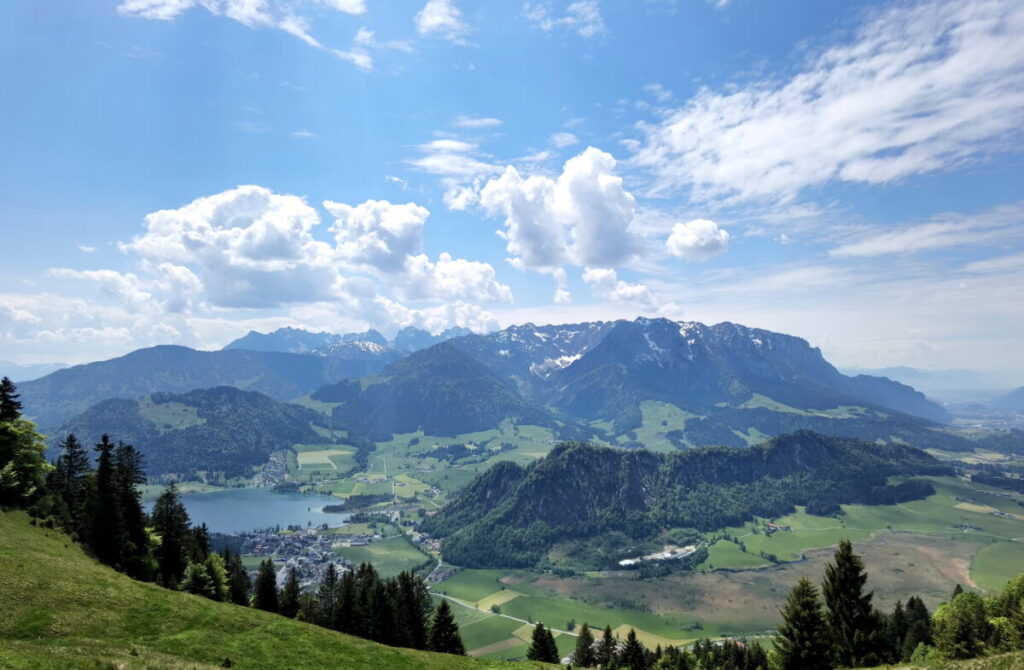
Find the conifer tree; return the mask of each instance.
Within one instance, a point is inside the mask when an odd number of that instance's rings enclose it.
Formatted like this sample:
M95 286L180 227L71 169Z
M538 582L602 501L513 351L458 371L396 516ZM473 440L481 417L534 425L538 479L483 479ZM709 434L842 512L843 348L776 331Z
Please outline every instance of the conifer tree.
M828 631L822 614L817 591L808 578L804 577L792 589L781 611L783 623L778 626L774 640L774 652L779 670L827 670L832 667Z
M559 663L558 653L552 633L545 627L543 623L537 622L534 627L529 647L527 651L527 659L534 661L552 663Z
M465 655L465 649L452 613L447 601L443 598L435 612L432 624L429 632L427 648L431 651L456 655Z
M180 500L175 486L172 482L154 504L152 522L154 530L160 537L160 543L156 549L157 569L160 580L163 585L173 589L183 575L188 562L189 548L191 538L190 521L186 510Z
M114 567L120 555L119 544L124 535L124 527L117 487L117 476L114 455L115 446L107 434L103 434L99 443L94 446L98 453L95 480L95 488L90 513L91 528L90 535L90 546L99 561Z
M152 567L150 563L150 541L146 526L146 516L141 505L141 494L138 487L146 483L141 454L133 446L120 443L114 452L115 494L122 526L118 546L118 562L126 573L136 579L147 580L152 578Z
M284 586L281 591L280 598L280 614L289 618L295 618L298 613L300 605L300 596L301 592L297 570L292 566L288 571L287 578Z
M402 571L396 579L396 601L395 606L396 630L400 635L399 645L410 648L419 649L426 649L428 620L432 607L429 592L422 580L411 572Z
M248 606L250 602L251 581L238 555L231 554L226 548L223 555L227 573L228 600L235 605Z
M931 617L921 598L914 596L907 600L905 611L907 622L907 630L899 652L901 661L909 661L913 653L921 643L928 645L932 644Z
M610 625L606 625L602 635L602 639L597 649L596 658L597 665L601 667L605 667L614 660L617 646L617 643L613 636Z
M325 571L324 575L318 588L318 595L317 599L318 605L317 624L323 627L339 630L340 594L338 575L334 563L330 563Z
M573 661L576 666L584 668L589 668L596 665L595 650L593 649L594 638L588 625L585 621L579 631L573 654Z
M848 540L842 540L834 555L833 563L826 566L822 590L827 610L827 620L833 651L833 660L839 667L855 667L865 665L876 665L880 661L878 653L881 647L881 623L871 604L873 593L863 591L867 578L862 559L853 553L852 546Z
M358 598L355 575L353 571L349 570L342 575L340 585L340 602L337 625L339 631L351 634L355 634L358 628L358 621L363 617L358 607Z
M68 533L81 539L86 532L87 506L90 485L89 478L92 471L91 463L86 451L74 434L69 433L61 444L61 450L56 462L55 470L51 478L53 493L59 508L63 527Z
M21 417L22 404L19 400L20 395L16 391L16 387L9 377L5 376L0 381L0 422L15 421Z
M620 658L620 665L631 670L645 670L646 666L646 653L644 648L638 639L635 630L631 628L628 634L624 648Z
M267 558L262 562L254 585L252 601L252 606L257 609L275 613L279 611L278 594L276 579L275 567L271 558Z

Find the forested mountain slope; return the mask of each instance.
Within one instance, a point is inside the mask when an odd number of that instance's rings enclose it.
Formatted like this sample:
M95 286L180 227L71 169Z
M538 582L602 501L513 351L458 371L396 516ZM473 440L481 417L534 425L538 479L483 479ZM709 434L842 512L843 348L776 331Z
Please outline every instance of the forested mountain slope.
M482 365L448 343L442 343L416 353L383 369L379 374L356 382L343 382L320 390L312 396L317 400L343 403L333 409L334 425L349 428L380 438L396 433L407 433L422 429L426 434L448 436L494 428L506 419L512 418L521 423L553 427L556 422L547 411L524 400L513 388Z
M817 513L829 513L843 503L882 504L923 497L933 490L927 482L913 481L898 485L887 485L887 478L894 475L949 474L949 468L921 450L899 445L882 445L800 432L745 449L712 447L667 454L597 447L578 443L560 444L547 456L526 467L501 462L472 482L457 498L424 524L423 530L445 538L445 558L455 564L476 567L523 567L536 565L556 543L568 538L589 539L616 532L639 542L672 528L708 531L743 522L754 516L777 516L790 512L795 505L806 505Z
M172 474L186 479L200 472L223 472L226 477L251 476L253 467L264 464L272 452L288 448L295 443L311 444L325 441L310 425L323 418L308 408L280 402L262 394L229 387L218 387L179 394L158 392L138 399L108 399L96 404L66 422L49 437L52 450L67 433L74 433L86 445L98 441L102 433L134 446L144 455L146 471L150 476Z
M165 345L138 350L119 358L76 366L58 371L37 380L23 383L19 387L24 405L30 409L31 417L45 429L50 429L98 402L110 398L135 398L159 391L178 393L200 388L228 386L260 392L279 400L290 400L306 394L323 385L347 377L345 367L324 357L287 353L240 350L218 351L197 351L186 347Z

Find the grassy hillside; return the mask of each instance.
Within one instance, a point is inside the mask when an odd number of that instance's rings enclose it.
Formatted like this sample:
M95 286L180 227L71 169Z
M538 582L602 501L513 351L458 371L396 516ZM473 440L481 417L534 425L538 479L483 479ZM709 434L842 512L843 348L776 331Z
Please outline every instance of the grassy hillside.
M61 668L124 668L203 669L220 667L227 656L236 668L257 669L343 667L349 669L477 669L507 667L506 663L449 656L392 648L258 611L215 602L137 582L91 560L63 534L33 526L23 512L0 512L0 643L0 668L43 670ZM542 667L538 664L522 664L523 668Z
M997 656L959 661L949 661L937 660L918 665L914 664L903 664L891 666L881 666L875 670L1018 670L1024 667L1024 653L1011 653Z

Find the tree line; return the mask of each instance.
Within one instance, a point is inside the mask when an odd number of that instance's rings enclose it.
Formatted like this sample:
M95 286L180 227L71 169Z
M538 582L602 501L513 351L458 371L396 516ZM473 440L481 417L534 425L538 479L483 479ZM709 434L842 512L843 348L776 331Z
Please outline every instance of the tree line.
M409 571L392 578L383 578L366 562L357 569L339 571L332 562L314 593L303 593L295 567L288 569L284 584L278 587L276 566L269 557L262 562L255 580L251 580L238 554L226 549L219 553L210 550L210 534L205 524L193 526L173 482L158 498L150 515L144 512L139 487L146 483L142 456L133 446L113 441L105 433L93 449L95 459L72 433L66 436L54 463L46 463L44 439L23 416L15 385L5 378L0 382L0 505L27 509L31 516L49 527L60 527L99 561L134 578L219 601L275 613L384 644L460 655L466 653L451 611L444 599L436 609L423 579Z
M688 649L664 648L646 649L632 629L623 642L613 635L610 625L597 637L586 623L580 627L574 650L568 658L573 667L609 670L828 670L910 662L919 663L942 659L966 659L1024 649L1024 573L1011 580L1002 591L983 597L956 585L949 600L930 613L922 600L915 595L886 614L873 606L873 593L865 589L868 576L862 559L854 553L850 542L843 540L826 568L820 589L805 576L791 590L781 610L782 623L776 629L769 652L759 644L738 640L700 640ZM552 630L539 623L534 629L527 659L559 663L559 655Z

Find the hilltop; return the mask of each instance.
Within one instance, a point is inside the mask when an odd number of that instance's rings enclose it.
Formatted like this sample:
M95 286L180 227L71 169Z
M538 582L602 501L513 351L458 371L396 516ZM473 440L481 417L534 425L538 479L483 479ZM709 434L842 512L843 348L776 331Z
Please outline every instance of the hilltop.
M93 561L64 534L30 525L28 515L18 512L0 512L0 623L0 645L4 650L0 667L24 670L112 667L125 668L216 669L229 657L234 667L256 670L343 668L355 670L420 670L480 670L513 667L532 668L551 667L529 662L518 665L388 647L265 612L217 602L139 582Z

